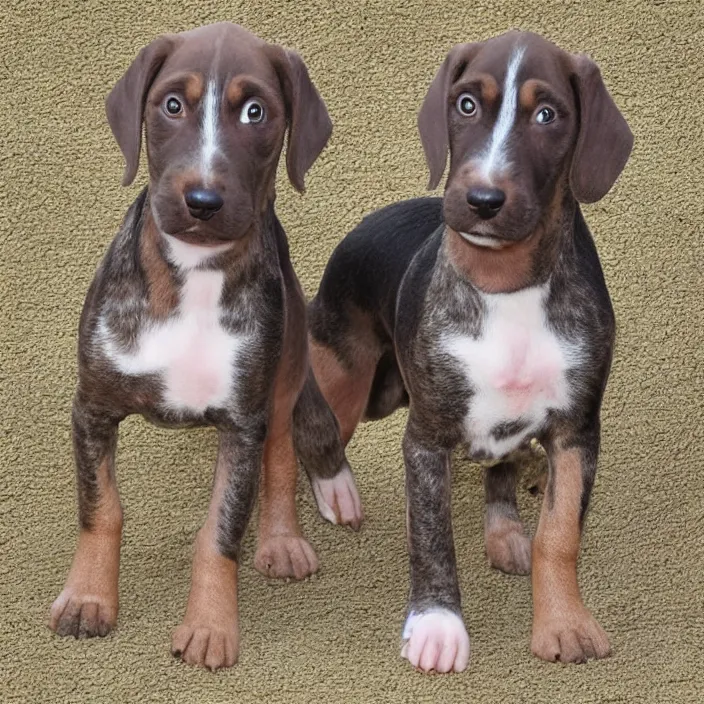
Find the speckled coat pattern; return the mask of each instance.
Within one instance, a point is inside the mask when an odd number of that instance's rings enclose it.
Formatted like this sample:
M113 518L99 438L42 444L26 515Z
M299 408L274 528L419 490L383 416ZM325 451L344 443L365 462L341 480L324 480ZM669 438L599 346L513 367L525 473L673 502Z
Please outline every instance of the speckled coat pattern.
M701 663L704 544L703 508L704 268L704 63L704 7L698 0L605 2L522 1L457 3L443 1L187 2L179 3L16 0L0 8L0 135L2 143L0 242L0 399L3 408L0 447L0 644L0 701L286 702L361 701L699 702L704 698ZM335 123L331 143L308 175L306 198L280 187L276 211L286 225L294 267L308 296L314 294L328 258L338 241L371 209L424 193L427 172L415 125L417 112L434 73L453 43L485 38L515 27L538 31L568 50L587 52L598 62L610 90L636 136L636 146L622 178L606 199L583 210L595 237L619 325L613 366L602 414L602 453L580 565L585 600L612 638L613 657L581 668L546 665L530 656L530 582L489 570L483 551L481 472L458 454L453 489L453 518L460 584L467 604L473 651L468 671L451 678L420 677L397 656L408 580L401 436L406 414L360 427L348 449L367 519L359 535L322 522L306 480L299 485L302 526L321 559L322 571L311 581L295 584L268 582L253 569L254 529L247 534L240 574L242 657L235 669L215 675L176 663L164 647L188 592L191 545L207 506L217 436L210 430L162 431L135 417L124 423L119 443L120 486L125 512L121 581L122 611L117 632L105 641L62 642L45 629L46 610L61 585L72 550L76 507L69 424L76 369L76 333L83 297L117 225L147 179L144 164L132 188L120 188L123 161L104 117L104 98L136 53L156 35L220 20L236 21L262 37L300 51ZM525 522L534 529L540 502L527 491L525 478L518 487Z

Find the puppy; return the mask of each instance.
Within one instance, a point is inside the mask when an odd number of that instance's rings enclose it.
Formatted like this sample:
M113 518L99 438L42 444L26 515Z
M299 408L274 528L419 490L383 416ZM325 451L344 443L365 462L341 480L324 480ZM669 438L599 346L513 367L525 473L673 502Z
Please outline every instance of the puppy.
M632 149L632 134L604 85L595 62L567 53L533 33L510 33L484 42L458 45L450 53L429 88L417 121L434 189L442 177L449 149L450 163L444 199L416 199L389 206L367 217L335 250L309 310L313 365L320 387L339 419L343 442L349 441L360 419L382 418L403 405L411 405L404 440L411 584L402 655L421 671L462 671L469 661L469 640L462 618L451 522L451 452L456 445L468 443L472 458L486 462L486 548L491 565L510 573L532 573L534 609L532 650L540 659L576 662L609 654L608 637L580 599L576 569L581 533L596 470L600 433L600 408L611 362L615 330L614 315L595 247L578 205L599 200L612 188ZM533 548L517 514L515 453L536 437L546 450L551 470Z
M219 430L219 446L209 513L196 538L191 588L183 624L173 633L172 652L186 661L214 669L234 664L238 654L237 564L243 535L262 479L256 568L268 576L303 578L317 570L316 554L301 534L295 510L296 452L311 473L326 510L338 522L359 525L359 499L339 441L336 421L308 370L305 301L290 261L286 235L274 211L276 168L287 130L287 172L293 186L302 193L305 174L325 146L332 129L327 111L298 54L264 42L237 25L225 23L160 37L143 49L107 98L107 118L126 161L125 186L137 175L143 121L145 125L150 183L132 204L90 287L80 321L78 383L72 414L81 535L65 587L51 608L50 627L61 635L104 636L116 625L122 512L115 479L115 452L119 421L135 412L166 426L212 425ZM297 442L293 432L294 411L297 417Z

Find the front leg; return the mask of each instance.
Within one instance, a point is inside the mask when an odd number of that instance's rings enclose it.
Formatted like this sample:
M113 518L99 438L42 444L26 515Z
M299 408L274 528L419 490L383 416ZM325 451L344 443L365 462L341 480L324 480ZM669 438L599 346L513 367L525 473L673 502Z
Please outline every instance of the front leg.
M307 473L321 515L333 524L348 525L355 530L359 529L363 520L363 512L354 477L346 458L338 421L319 388L311 366L308 370L304 385L293 412L293 437L296 452Z
M172 638L172 653L190 664L196 664L213 670L234 665L237 659L239 646L237 589L237 562L239 558L241 542L257 494L266 426L265 414L258 418L252 418L246 427L220 429L219 445L212 496L206 521L197 534L192 570L192 580L184 622L174 631Z
M583 662L590 658L603 658L610 654L610 645L606 634L584 605L580 595L577 578L577 564L582 528L595 476L599 446L599 426L578 437L578 442L567 436L551 438L546 447L549 460L549 477L538 527L533 545L532 572L534 615L531 649L535 655L548 661Z
M51 607L49 625L59 636L89 637L106 635L116 626L118 611L118 579L123 516L115 476L115 456L119 419L94 407L78 393L73 405L72 425L78 494L80 533L71 568L64 588Z
M318 568L318 561L313 549L303 536L297 519L296 498L298 467L293 444L291 417L278 417L275 412L265 446L259 516L258 543L254 564L257 570L268 577L302 579L316 572Z
M280 356L275 375L269 421L269 430L264 451L263 478L260 496L258 544L254 562L256 569L268 577L301 579L317 571L318 560L310 544L303 538L297 517L296 498L298 466L294 445L293 416L308 370L305 301L293 271L285 267L284 273L288 272L286 318Z
M462 671L467 667L469 656L469 639L461 615L461 604L451 523L451 478L449 449L436 447L426 440L411 416L406 431L403 446L406 467L407 525L410 562L410 593L408 615L403 634L404 643L401 654L415 667L427 672L433 670L439 672Z

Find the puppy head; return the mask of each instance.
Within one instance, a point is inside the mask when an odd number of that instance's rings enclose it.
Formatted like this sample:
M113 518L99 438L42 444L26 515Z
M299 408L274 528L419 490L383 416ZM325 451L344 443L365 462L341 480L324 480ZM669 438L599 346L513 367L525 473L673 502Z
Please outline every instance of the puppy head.
M420 134L430 172L429 188L436 188L444 172L448 149L450 153L450 167L445 192L444 209L446 224L474 245L497 248L526 239L537 227L560 194L570 190L579 202L596 202L610 190L625 165L634 141L630 130L605 87L596 64L586 57L568 54L535 33L513 32L479 43L454 46L431 85L418 117Z
M174 35L162 35L143 49L110 93L106 102L108 121L126 160L123 185L132 183L138 170L143 122L145 126L152 208L160 231L192 244L212 244L246 237L273 194L277 165L285 135L288 131L287 168L292 185L302 193L305 174L327 143L332 127L327 111L298 54L267 43L235 24L221 23Z

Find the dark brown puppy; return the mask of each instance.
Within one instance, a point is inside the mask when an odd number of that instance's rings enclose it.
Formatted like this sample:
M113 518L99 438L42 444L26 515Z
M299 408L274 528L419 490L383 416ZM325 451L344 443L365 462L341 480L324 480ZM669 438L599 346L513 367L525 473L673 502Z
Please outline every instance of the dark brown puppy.
M361 418L381 418L403 405L411 405L404 442L411 586L402 654L417 668L444 672L466 668L470 644L462 619L450 511L450 455L456 444L467 444L477 461L487 461L485 541L490 564L510 573L532 573L534 601L533 652L543 659L577 662L609 654L607 635L581 602L576 569L582 527L595 474L599 448L601 403L610 368L615 329L614 316L596 250L577 203L597 201L609 191L629 157L633 138L591 59L567 53L533 33L510 33L488 41L454 47L432 83L418 118L433 188L441 181L449 149L450 167L444 199L419 199L393 205L367 217L335 250L309 309L313 366L321 388L339 419L343 440L347 443ZM533 550L517 513L515 455L533 439L538 438L547 451L551 470Z
M173 634L172 651L188 662L215 668L233 665L238 655L237 563L241 541L261 481L260 522L255 567L269 576L302 578L317 570L317 557L300 532L295 509L296 450L314 481L322 481L338 521L358 525L360 513L354 485L338 436L335 419L308 372L305 303L289 258L286 235L274 212L276 167L288 128L287 170L292 184L302 192L305 174L326 144L332 127L325 107L297 53L266 43L238 26L226 23L159 37L143 50L107 98L108 120L126 160L124 183L130 184L137 174L143 121L145 125L150 182L131 207L88 292L80 324L78 386L72 413L79 502L80 538L66 586L51 608L51 626L59 635L103 636L116 624L122 512L115 479L115 451L119 421L134 412L168 426L213 425L219 429L219 447L209 514L196 539L191 590L183 623ZM295 408L299 441L294 443L292 423Z

